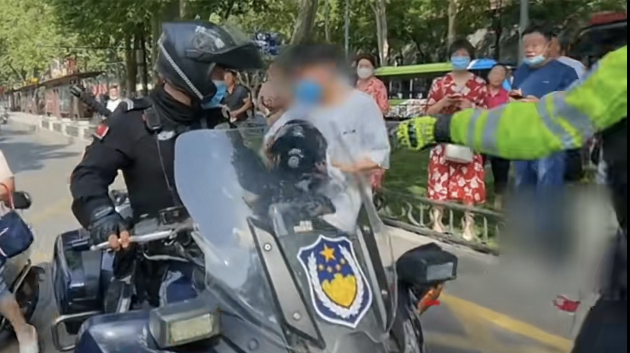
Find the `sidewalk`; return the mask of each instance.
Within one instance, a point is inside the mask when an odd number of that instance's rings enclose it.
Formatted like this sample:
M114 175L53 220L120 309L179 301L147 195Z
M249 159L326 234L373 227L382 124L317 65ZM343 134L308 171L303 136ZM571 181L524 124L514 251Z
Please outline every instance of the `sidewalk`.
M61 119L53 117L49 117L19 112L9 112L9 120L10 124L25 127L35 131L46 130L60 134L74 140L88 142L92 140L94 128L88 121L74 121L70 119Z

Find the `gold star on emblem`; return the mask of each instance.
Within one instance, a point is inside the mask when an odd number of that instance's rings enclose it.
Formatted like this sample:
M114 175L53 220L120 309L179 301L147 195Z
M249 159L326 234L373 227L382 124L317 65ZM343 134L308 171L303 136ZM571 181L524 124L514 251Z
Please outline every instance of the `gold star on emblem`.
M335 256L335 250L324 245L324 250L320 252L320 256L321 254L324 258L326 262L332 261L336 259Z

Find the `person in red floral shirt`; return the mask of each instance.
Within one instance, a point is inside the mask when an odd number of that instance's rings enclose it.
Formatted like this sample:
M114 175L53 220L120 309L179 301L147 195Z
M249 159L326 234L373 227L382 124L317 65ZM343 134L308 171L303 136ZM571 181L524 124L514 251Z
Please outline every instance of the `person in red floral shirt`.
M372 96L384 115L390 110L388 97L387 88L383 82L374 76L376 65L376 61L372 55L362 55L356 58L357 79L356 88L363 92Z
M431 200L446 202L460 202L466 205L484 204L486 197L485 179L483 157L468 150L463 150L457 146L442 144L432 149L430 153L428 189L428 195ZM464 39L460 39L453 42L449 49L453 71L435 80L429 93L426 110L427 115L446 114L452 114L460 110L476 107L485 108L488 94L486 83L483 79L468 71L468 67L475 56L475 50L471 43ZM472 213L467 212L463 220L463 235L466 240L475 240L474 220ZM433 230L442 233L446 231L443 221L443 207L435 207L432 212Z
M389 111L390 107L388 97L387 89L384 83L379 79L374 76L376 65L376 61L374 57L366 54L358 56L355 61L355 65L357 72L357 77L356 88L361 91L370 95L376 102L384 116ZM384 174L384 170L380 169L373 172L371 179L372 187L376 190L381 188Z

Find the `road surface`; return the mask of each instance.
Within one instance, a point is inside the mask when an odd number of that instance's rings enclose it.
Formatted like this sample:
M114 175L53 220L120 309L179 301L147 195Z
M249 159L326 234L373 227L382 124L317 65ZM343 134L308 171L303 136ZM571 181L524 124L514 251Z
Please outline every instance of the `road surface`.
M460 279L448 285L447 293L438 306L431 309L423 318L430 353L553 353L569 351L573 318L554 310L550 302L556 293L546 285L513 287L506 277L494 274L493 269L497 268L496 259L464 249L447 247L460 257ZM76 228L77 224L70 212L70 197L68 187L68 179L72 169L80 159L85 144L71 142L67 138L48 131L33 132L24 125L13 123L9 126L2 126L0 133L0 148L6 156L16 176L17 187L30 193L34 201L32 209L25 212L24 217L35 228L36 240L32 261L48 269L52 254L52 245L56 235L66 230ZM42 294L34 322L45 342L47 353L55 352L50 341L50 324L56 315L56 311L49 279L43 282ZM391 229L396 254L431 240L401 230ZM18 353L16 343L0 343L0 353Z

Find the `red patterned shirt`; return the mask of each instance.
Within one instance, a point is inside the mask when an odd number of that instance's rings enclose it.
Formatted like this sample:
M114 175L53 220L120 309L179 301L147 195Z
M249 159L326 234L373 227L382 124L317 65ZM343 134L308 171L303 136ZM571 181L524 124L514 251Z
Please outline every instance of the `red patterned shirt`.
M383 114L387 113L390 109L387 91L387 89L384 83L376 77L373 77L364 82L360 80L357 84L357 89L372 96L381 110Z
M469 100L475 107L486 108L487 99L488 93L486 83L482 78L473 75L471 79L468 80L464 86L460 87L457 86L453 76L450 73L444 76L435 80L428 96L427 104L427 108L433 106L447 96L455 94L459 94L463 95L464 99ZM439 113L444 114L452 114L462 109L457 106L450 106Z

